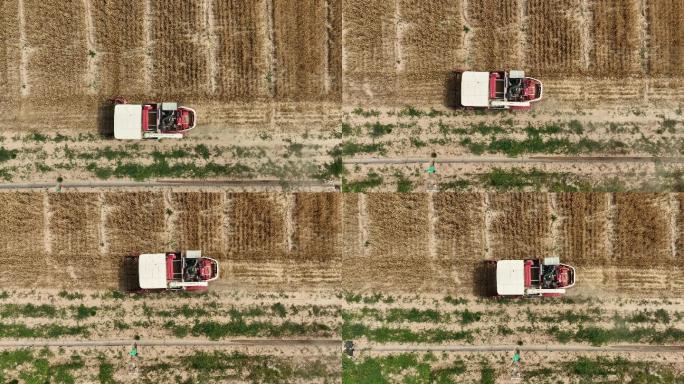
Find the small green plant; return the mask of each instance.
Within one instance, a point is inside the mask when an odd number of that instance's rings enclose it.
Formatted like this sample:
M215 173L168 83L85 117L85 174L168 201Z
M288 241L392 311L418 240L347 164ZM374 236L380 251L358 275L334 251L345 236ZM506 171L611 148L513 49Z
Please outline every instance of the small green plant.
M15 159L18 153L18 150L14 149L10 150L3 148L5 147L0 147L0 163Z
M69 300L78 300L82 299L86 296L82 294L77 292L73 292L73 293L62 290L58 293L58 297L63 298Z
M89 50L88 54L90 58L94 58L96 56L96 52L92 50Z
M82 304L81 304L77 307L75 307L75 313L74 317L78 320L83 320L89 317L95 316L97 312L97 307L89 307Z
M427 146L427 142L423 141L416 137L412 137L409 139L412 146L417 148L421 148Z
M346 182L343 180L342 188L343 192L360 193L372 188L375 188L383 184L383 178L375 172L371 171L367 175L367 179L351 182Z

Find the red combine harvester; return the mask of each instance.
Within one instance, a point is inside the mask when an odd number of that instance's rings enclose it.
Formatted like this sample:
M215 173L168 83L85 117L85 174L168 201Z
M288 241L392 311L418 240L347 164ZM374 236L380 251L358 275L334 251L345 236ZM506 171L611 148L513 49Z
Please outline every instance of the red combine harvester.
M496 295L501 296L536 297L557 297L563 295L567 289L574 286L576 276L574 267L565 264L561 264L558 257L552 257L541 260L537 259L517 260L502 260L489 262L496 271Z
M190 251L183 252L173 252L150 254L141 254L137 256L126 256L125 265L129 278L134 275L138 277L128 282L127 290L133 291L162 290L177 290L196 291L207 290L209 282L217 279L219 272L218 262L214 259L202 256L200 251Z
M539 80L529 77L525 77L524 71L516 70L509 71L479 72L468 71L456 72L457 99L461 107L470 107L494 109L531 109L531 103L541 100L543 92L542 84Z
M114 108L114 135L115 139L130 140L174 138L183 138L184 134L196 126L196 113L193 109L179 105L173 102L134 104L129 104L123 99L119 98L114 100L116 104Z

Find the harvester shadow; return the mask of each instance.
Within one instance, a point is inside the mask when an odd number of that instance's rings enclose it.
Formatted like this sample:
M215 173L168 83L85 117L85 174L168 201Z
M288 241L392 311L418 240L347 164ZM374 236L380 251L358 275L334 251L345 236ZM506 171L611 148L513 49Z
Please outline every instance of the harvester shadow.
M110 101L106 101L99 107L98 112L98 130L99 134L105 138L112 138L114 135L114 110L113 105Z
M119 263L118 272L118 282L119 290L123 292L134 292L140 289L138 282L138 271L137 259L127 257Z
M489 297L496 296L496 265L489 261L483 261L476 264L476 265L472 270L472 280L474 283L472 293L477 297Z
M451 71L447 73L444 83L444 91L443 98L444 106L450 108L460 108L460 95L461 90L460 87L461 71Z

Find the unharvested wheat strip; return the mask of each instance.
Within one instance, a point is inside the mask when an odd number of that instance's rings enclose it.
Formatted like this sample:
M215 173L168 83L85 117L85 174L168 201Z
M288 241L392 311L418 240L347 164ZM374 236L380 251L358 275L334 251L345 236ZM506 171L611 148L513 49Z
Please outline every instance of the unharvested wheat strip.
M396 35L395 36L395 66L397 74L405 72L405 65L403 55L402 42L404 38L404 33L405 23L401 19L401 13L400 0L395 0L395 9L394 18Z
M217 87L217 61L216 61L218 46L218 37L215 30L214 10L213 8L214 0L203 0L202 4L203 8L206 37L203 42L206 46L206 52L208 69L207 74L207 87L210 94L215 94Z
M90 0L83 0L85 15L86 45L86 49L88 50L87 69L85 76L85 84L87 85L89 94L97 94L99 75L99 67L100 61L98 51L96 46L95 29L93 23L93 19Z
M434 193L427 193L428 203L428 224L429 228L428 233L428 238L429 252L430 258L434 260L437 256L437 251L435 231L435 226L437 218L435 214L434 203Z
M670 244L671 258L676 260L677 256L677 243L679 239L679 231L677 222L677 218L679 217L681 207L677 198L676 194L670 193L668 196L669 200L670 222Z
M561 220L564 220L558 216L558 204L557 197L558 197L556 193L551 193L547 199L548 209L550 213L549 217L550 223L549 222L550 228L549 234L550 238L550 246L552 256L560 256L560 251L562 247L560 235Z
M359 218L358 222L359 224L360 244L361 256L367 256L367 249L366 245L368 240L369 232L368 216L367 207L366 194L358 194L358 212Z
M28 96L30 88L27 69L28 68L29 52L29 48L27 47L26 28L25 15L24 0L18 0L17 6L18 8L19 30L20 40L20 65L19 69L20 77L20 88L21 96Z
M145 92L149 94L152 89L152 85L153 59L153 51L154 53L152 36L153 30L151 21L153 18L151 6L151 0L144 0L144 13L142 21L143 35L144 58L142 72Z
M290 252L294 249L294 238L296 226L294 220L295 196L292 194L285 194L285 211L284 209L285 216L284 220L286 225L285 238L285 242L287 251Z
M266 0L264 8L267 31L266 36L266 40L264 46L268 69L267 76L270 79L268 84L270 96L274 98L277 92L276 85L277 82L276 53L274 23L274 7L273 0Z
M43 230L44 238L43 238L46 257L50 258L50 254L52 253L52 248L51 246L52 242L52 238L50 228L50 221L51 217L49 199L48 192L43 192L43 222L44 226Z
M326 17L325 30L326 35L324 40L323 63L324 67L323 74L323 81L325 94L329 94L331 87L330 64L331 56L330 51L331 47L330 42L331 37L332 21L331 17L332 13L330 5L329 0L325 0L324 5Z
M492 252L491 251L491 244L490 233L492 218L492 213L490 207L490 198L489 193L484 193L483 196L484 223L484 239L485 255L485 259L490 260Z
M593 40L592 31L594 30L593 25L593 18L589 9L588 0L580 0L580 10L581 16L580 31L581 35L580 44L580 66L583 70L587 70L591 64L591 51L594 44Z

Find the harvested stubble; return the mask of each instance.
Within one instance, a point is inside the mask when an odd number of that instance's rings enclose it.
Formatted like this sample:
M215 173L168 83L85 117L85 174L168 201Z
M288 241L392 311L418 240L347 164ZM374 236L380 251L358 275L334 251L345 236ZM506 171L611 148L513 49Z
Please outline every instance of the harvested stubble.
M559 223L559 255L562 260L578 267L589 266L607 266L610 262L607 245L610 240L607 235L610 203L610 195L603 193L562 193L557 195L557 212Z
M399 91L409 92L413 95L425 92L424 88L430 88L437 99L442 92L447 72L453 70L456 63L463 62L462 42L463 28L460 2L445 0L430 1L410 0L398 0L400 19L398 35L400 36L401 56L400 71L402 84L398 87Z
M178 248L184 250L193 249L202 250L203 254L220 260L225 258L225 246L224 209L225 201L223 193L183 192L171 194L171 209L175 214L175 222L173 226L175 233L171 236L178 241Z
M536 193L501 193L489 195L490 203L489 209L493 212L489 230L491 245L491 258L496 259L510 259L543 258L548 256L551 250L550 227L551 220L548 203L548 194Z
M95 29L95 44L97 49L94 53L99 61L99 67L100 71L98 89L101 95L125 95L129 97L136 95L143 97L146 91L144 62L146 54L144 25L145 9L144 2L133 0L118 1L98 0L92 0L93 25Z
M325 0L311 0L304 6L300 0L273 0L274 18L276 64L276 96L280 99L317 101L326 94L325 83L326 79L327 55L325 50L327 37L326 28L327 14Z
M360 194L347 193L342 195L342 203L343 207L342 220L342 234L344 248L343 257L343 266L354 263L355 258L360 256L362 251L359 210L359 200Z
M239 194L232 194L228 197L230 201L230 210L228 243L229 251L232 259L238 259L258 261L263 261L277 259L282 259L286 250L285 237L286 232L284 207L279 195L255 193L241 193Z
M396 56L395 49L396 25L393 16L395 12L395 3L384 0L349 0L343 2L343 27L345 31L344 47L345 61L344 79L347 86L354 85L355 88L366 88L376 96L383 95L391 98L395 93L396 69ZM345 95L349 92L345 89Z
M331 100L341 101L343 76L342 75L342 20L343 22L342 6L343 0L327 0L328 10L327 24L329 40L328 43L328 57L329 63L328 67L329 85L328 95Z
M591 71L598 74L619 77L629 74L639 73L641 69L639 54L639 26L638 22L639 10L637 0L598 0L593 3L592 11L593 15L593 38L594 42L591 57Z
M523 64L519 44L522 39L522 35L520 31L520 18L518 10L521 0L502 1L498 0L468 0L467 16L466 21L468 27L472 29L473 37L471 50L474 54L475 67L485 70L506 68Z
M43 271L47 272L46 258L45 253L44 215L43 194L10 192L0 193L0 216L2 220L3 227L0 233L0 261L3 273L0 274L0 282L5 286L16 286L18 277L23 276L29 271L38 275ZM39 277L34 275L34 281L27 281L23 279L19 279L24 287L37 282Z
M2 7L3 11L0 14L0 43L4 46L0 51L0 101L11 100L17 99L20 93L20 75L18 65L21 60L20 56L19 37L19 23L17 2L3 2Z
M97 281L103 272L117 269L114 261L103 256L100 251L101 237L99 230L101 217L101 207L98 193L48 193L50 241L51 240L49 260L57 265L55 276L58 281L62 281L65 285L80 286L92 284L93 281ZM98 266L92 269L84 266Z
M433 201L436 218L435 227L436 250L437 256L436 265L437 279L442 286L454 286L453 275L458 276L458 282L465 286L472 286L472 273L485 258L484 223L484 195L477 193L438 193L433 195Z
M209 90L210 79L208 77L208 71L206 37L207 29L201 0L153 0L151 7L153 17L149 22L152 28L153 64L154 84L164 84L154 89L158 97L174 98L186 95L198 96L206 94Z
M669 201L667 194L640 194L615 194L616 212L614 254L612 264L621 266L636 267L645 267L666 266L670 264L671 255L670 242L670 223L667 205Z
M679 0L651 0L647 2L647 13L649 44L649 71L653 74L672 75L681 76L684 65L682 58L684 55L684 22L684 4Z
M353 263L346 262L344 268L344 285L360 290L389 288L404 290L410 290L433 285L431 278L434 274L435 267L429 257L428 244L428 215L427 194L396 194L376 193L364 196L367 202L368 240L366 252L356 257Z
M268 96L267 77L268 70L265 54L264 43L266 39L266 20L262 11L265 7L263 0L248 1L238 0L214 1L215 28L218 38L217 63L217 91L226 99L232 99L249 100Z
M297 193L295 197L294 219L296 224L295 228L293 249L298 259L322 263L337 261L341 258L341 224L341 200L340 194L334 193Z
M24 11L27 49L31 52L28 63L28 89L31 96L37 99L53 102L55 98L62 99L71 95L83 95L86 88L91 85L85 83L89 52L86 47L85 15L84 2L80 0L67 0L58 2L39 0L24 0Z
M576 74L582 72L582 36L580 28L582 17L580 6L580 0L529 0L527 5L529 14L528 27L528 49L525 57L527 66L535 69L535 73L542 74L548 77Z
M108 251L112 256L122 257L136 253L153 253L167 250L167 244L165 244L166 224L164 199L162 193L140 192L123 192L119 193L106 193L104 199L106 207L105 236L108 246Z

